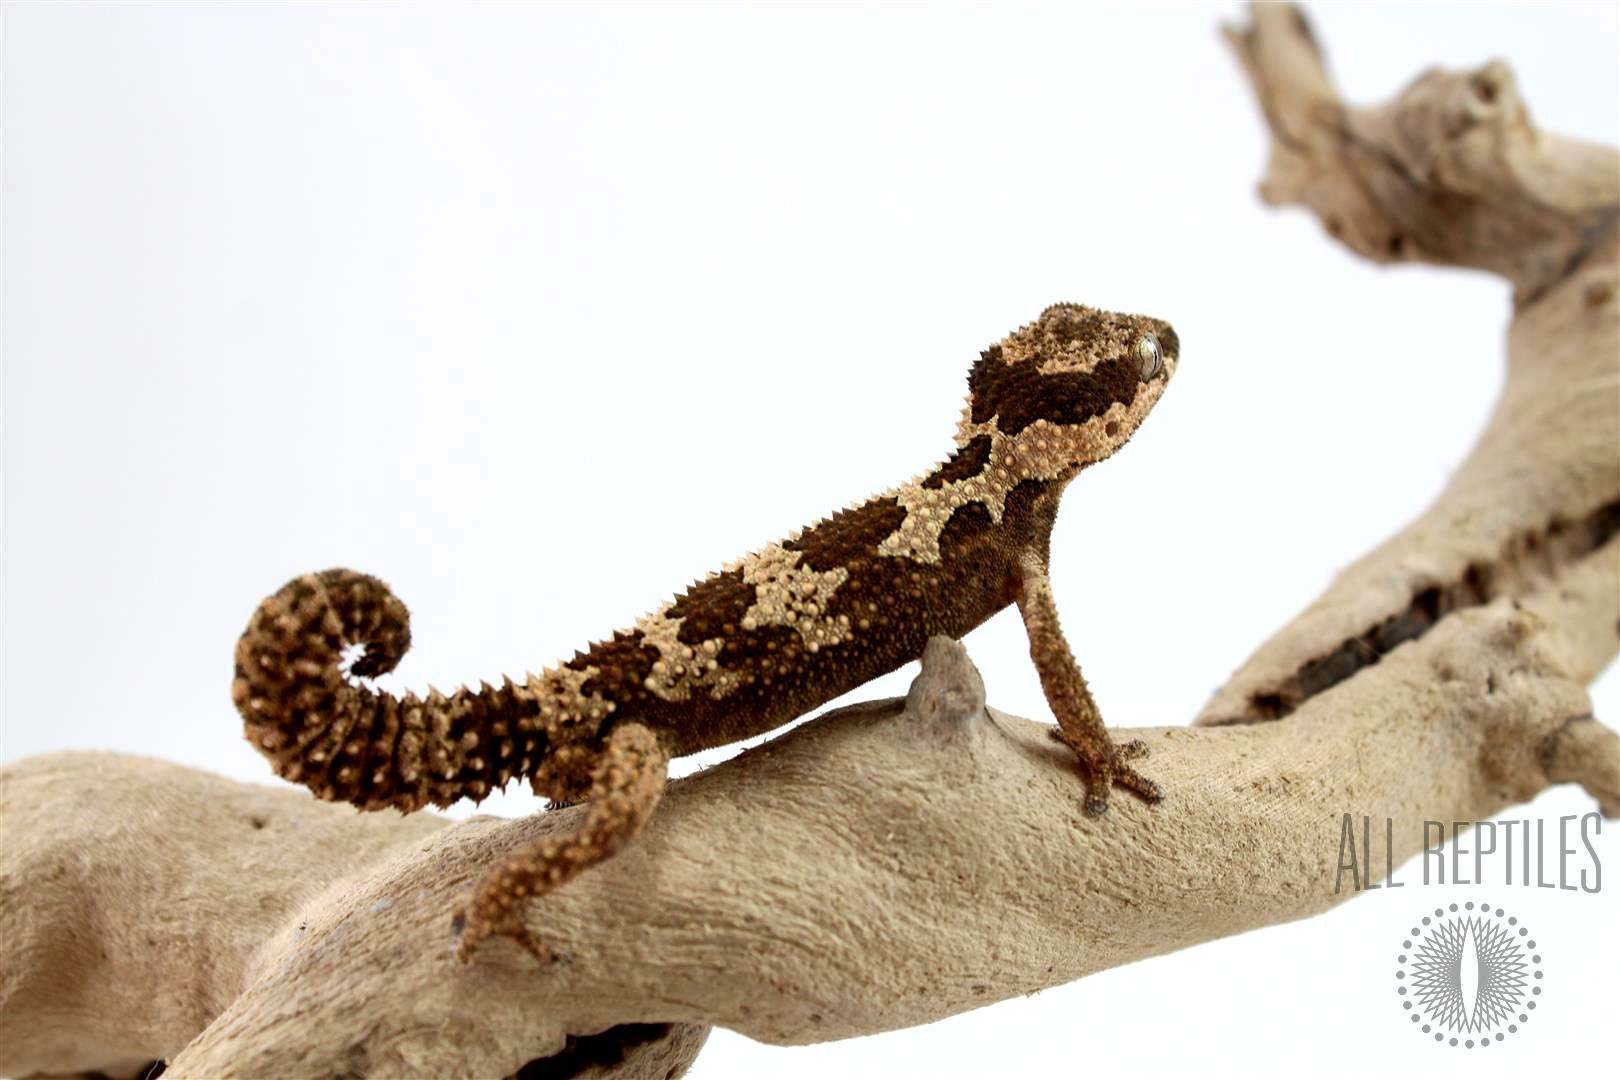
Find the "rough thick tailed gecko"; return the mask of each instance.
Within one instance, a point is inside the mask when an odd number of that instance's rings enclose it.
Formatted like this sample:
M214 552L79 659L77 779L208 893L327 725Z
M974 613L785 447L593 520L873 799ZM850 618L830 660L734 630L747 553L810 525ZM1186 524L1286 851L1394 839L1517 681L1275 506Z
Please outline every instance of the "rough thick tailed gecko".
M463 961L489 935L503 935L545 958L519 917L527 899L549 892L634 838L665 791L668 759L764 732L919 656L931 635L962 636L1011 603L1019 606L1031 655L1058 726L1053 735L1072 748L1088 788L1084 809L1100 815L1114 785L1156 802L1162 790L1128 763L1147 751L1139 741L1113 743L1061 631L1048 573L1049 543L1061 494L1071 478L1123 446L1159 399L1178 361L1178 338L1164 321L1057 304L980 355L969 374L969 394L950 457L930 472L746 556L563 664L501 685L397 697L351 681L342 668L345 647L364 646L347 674L367 678L391 671L409 647L408 610L380 580L337 568L295 579L261 604L237 644L233 695L251 741L284 777L364 809L442 807L526 776L541 797L587 804L578 829L514 851L487 871L455 919Z

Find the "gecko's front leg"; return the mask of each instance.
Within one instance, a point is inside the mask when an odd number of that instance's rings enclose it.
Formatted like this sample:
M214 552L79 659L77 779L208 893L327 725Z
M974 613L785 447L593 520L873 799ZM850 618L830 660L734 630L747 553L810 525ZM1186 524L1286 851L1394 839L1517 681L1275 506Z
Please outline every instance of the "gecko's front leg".
M551 957L528 931L522 919L522 909L529 899L551 892L581 871L615 853L639 832L662 798L667 779L668 754L650 729L638 723L621 723L608 736L602 753L594 766L583 822L575 832L548 836L510 854L483 875L470 901L458 912L455 922L459 928L458 955L466 963L482 940L491 936L506 936L544 962Z
M1074 750L1089 787L1084 806L1087 814L1098 815L1105 812L1111 787L1121 786L1149 802L1159 802L1164 796L1159 785L1143 776L1126 762L1147 754L1146 744L1135 739L1116 745L1111 738L1060 627L1046 562L1033 550L1020 559L1016 601L1025 626L1031 654L1049 704L1059 724L1053 736Z

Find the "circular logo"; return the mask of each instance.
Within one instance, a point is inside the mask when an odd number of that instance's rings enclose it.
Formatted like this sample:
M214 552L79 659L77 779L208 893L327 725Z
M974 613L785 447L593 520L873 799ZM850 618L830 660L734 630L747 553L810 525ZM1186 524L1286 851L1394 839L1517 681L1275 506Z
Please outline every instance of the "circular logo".
M1541 958L1527 929L1501 908L1471 902L1436 908L1410 929L1397 958L1396 989L1412 1026L1438 1043L1482 1049L1515 1033L1533 1016L1542 988Z

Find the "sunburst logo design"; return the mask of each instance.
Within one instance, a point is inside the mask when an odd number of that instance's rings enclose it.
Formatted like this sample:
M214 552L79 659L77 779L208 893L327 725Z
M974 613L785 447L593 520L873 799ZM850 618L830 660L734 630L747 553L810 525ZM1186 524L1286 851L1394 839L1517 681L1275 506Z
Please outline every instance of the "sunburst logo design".
M1542 990L1541 958L1527 928L1501 909L1471 902L1436 909L1411 928L1397 958L1396 989L1410 1022L1438 1043L1482 1049L1514 1033L1531 1018Z

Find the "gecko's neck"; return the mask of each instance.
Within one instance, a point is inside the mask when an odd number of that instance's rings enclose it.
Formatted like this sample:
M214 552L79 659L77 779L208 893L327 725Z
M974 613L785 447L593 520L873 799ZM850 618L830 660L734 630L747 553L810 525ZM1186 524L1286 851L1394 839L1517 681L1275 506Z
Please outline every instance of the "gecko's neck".
M965 415L956 435L956 448L950 457L930 471L882 495L882 501L895 503L903 513L895 528L878 545L879 553L933 564L940 559L939 539L954 516L977 507L988 513L990 525L1000 525L1010 495L1021 484L1032 480L1051 490L1053 498L1084 465L1077 463L1081 447L1063 428L1039 420L1011 436L1000 431L994 419L977 424Z

